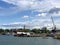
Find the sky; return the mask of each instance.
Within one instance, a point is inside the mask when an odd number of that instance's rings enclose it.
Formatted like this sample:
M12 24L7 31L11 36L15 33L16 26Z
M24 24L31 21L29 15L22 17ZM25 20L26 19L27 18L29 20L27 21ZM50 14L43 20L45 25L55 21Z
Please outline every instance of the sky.
M0 28L6 29L9 28L7 29L16 28L23 28L24 24L26 27L26 28L33 29L35 28L39 29L43 27L47 27L49 29L53 28L52 19L51 21L51 16L52 16L55 24L58 30L59 29L60 29L59 25L60 27L60 0L0 0Z

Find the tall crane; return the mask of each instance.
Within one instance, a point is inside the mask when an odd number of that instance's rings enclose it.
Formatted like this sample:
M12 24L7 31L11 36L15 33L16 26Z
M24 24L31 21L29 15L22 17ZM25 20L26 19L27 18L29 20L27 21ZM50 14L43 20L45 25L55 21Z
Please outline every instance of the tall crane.
M51 18L53 25L53 30L56 30L56 26L54 22L52 15Z

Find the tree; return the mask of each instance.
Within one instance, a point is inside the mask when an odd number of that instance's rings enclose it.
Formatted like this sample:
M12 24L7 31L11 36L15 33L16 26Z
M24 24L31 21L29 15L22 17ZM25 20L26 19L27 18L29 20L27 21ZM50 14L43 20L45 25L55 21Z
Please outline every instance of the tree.
M40 29L32 29L31 32L38 33L40 33Z
M4 32L4 30L2 29L0 29L0 33Z
M24 30L23 28L23 32L30 32L30 29L26 29Z
M26 30L22 29L18 29L17 31L22 32L30 32L30 29L24 29Z
M5 29L5 32L10 32L9 29Z
M44 27L41 29L42 33L50 33L50 31L46 28L48 27Z
M22 32L24 30L21 28L16 30L19 32Z

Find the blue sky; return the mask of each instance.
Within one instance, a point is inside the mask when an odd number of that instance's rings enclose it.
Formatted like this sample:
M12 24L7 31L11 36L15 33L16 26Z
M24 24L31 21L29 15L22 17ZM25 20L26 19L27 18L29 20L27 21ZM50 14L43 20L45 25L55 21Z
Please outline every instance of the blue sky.
M53 18L56 26L59 30L60 23L59 19L60 21L60 0L48 0L50 1L46 0L0 0L0 28L5 28L3 29L10 28L23 28L23 25L26 25L26 28L32 28L30 29L35 28L41 28L45 26L49 29L53 27L53 25L51 19L51 15Z

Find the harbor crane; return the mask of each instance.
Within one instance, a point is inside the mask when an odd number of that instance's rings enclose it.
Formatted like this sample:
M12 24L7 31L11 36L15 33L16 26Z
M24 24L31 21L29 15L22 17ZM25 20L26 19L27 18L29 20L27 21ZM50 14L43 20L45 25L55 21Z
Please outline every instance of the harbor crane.
M53 26L52 32L56 32L56 26L54 22L52 15L51 18Z

